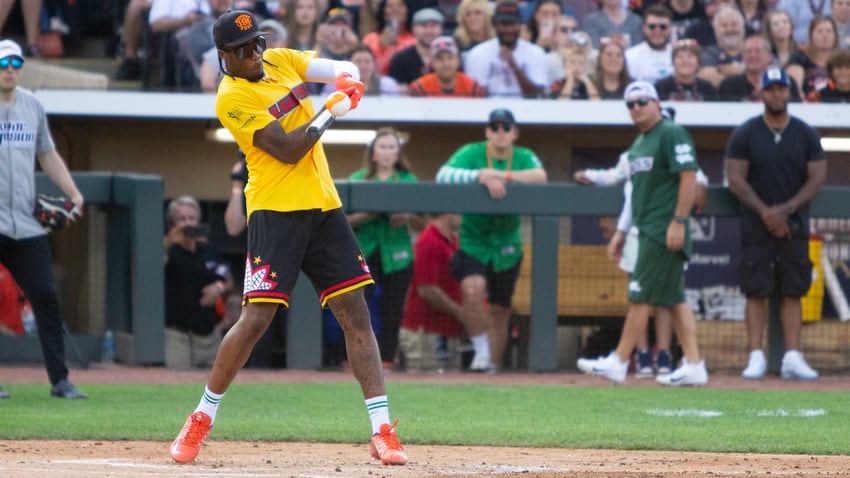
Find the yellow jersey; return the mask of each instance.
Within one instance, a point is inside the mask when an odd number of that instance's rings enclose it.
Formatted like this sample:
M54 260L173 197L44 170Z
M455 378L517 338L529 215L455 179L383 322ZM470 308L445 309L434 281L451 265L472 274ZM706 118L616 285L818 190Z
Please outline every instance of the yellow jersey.
M285 132L290 132L311 120L315 112L305 84L307 66L316 56L316 52L285 49L270 49L263 52L265 76L262 80L254 82L225 75L218 88L215 107L218 119L231 133L245 155L249 176L245 191L248 219L255 210L290 211L317 209L325 211L341 207L341 202L329 171L329 167L321 142L317 142L311 150L295 164L285 163L253 145L254 132L274 121L279 122Z

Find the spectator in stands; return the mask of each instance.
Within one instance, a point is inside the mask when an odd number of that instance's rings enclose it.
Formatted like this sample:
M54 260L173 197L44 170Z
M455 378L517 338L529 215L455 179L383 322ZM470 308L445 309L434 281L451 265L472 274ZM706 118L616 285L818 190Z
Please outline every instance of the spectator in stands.
M432 370L441 366L437 351L443 341L443 350L439 351L447 358L457 354L462 330L463 310L459 281L451 275L450 260L458 248L457 234L461 216L456 214L437 214L429 217L428 225L414 242L413 276L406 300L400 332L400 348L408 371ZM473 329L468 332L472 337L485 331Z
M807 42L811 40L809 36L810 25L817 17L829 17L831 14L831 3L826 0L818 2L810 0L778 0L774 7L775 10L788 12L794 22L794 35L797 43L803 46L807 46Z
M336 8L329 11L323 23L319 26L316 37L317 42L314 48L318 51L319 57L342 61L349 60L355 47L360 43L358 37L353 28L353 17L347 9L343 8Z
M432 41L443 33L444 19L441 12L435 8L424 8L414 13L412 21L412 33L416 40L414 44L401 50L394 55L390 61L389 74L402 88L402 92L406 91L407 85L421 76L431 72L430 46Z
M711 83L717 89L723 79L730 76L742 73L744 69L742 58L743 45L745 37L744 21L743 16L737 8L722 5L713 18L713 23L717 44L704 48L699 77Z
M755 34L760 34L763 29L763 25L764 17L769 9L768 0L736 0L736 4L744 17L746 37Z
M787 12L770 10L765 16L762 34L768 41L771 47L771 51L777 63L782 68L786 68L790 60L800 49L793 35L794 26L793 21Z
M486 97L488 91L460 70L461 63L459 50L453 37L447 36L439 36L432 41L430 47L430 64L433 71L414 80L409 86L407 91L410 96L423 97L427 96L444 97L448 96L461 97Z
M25 56L38 58L42 56L38 44L39 36L41 32L39 25L42 8L42 0L21 0L21 11L23 19L26 44L24 51ZM0 32L4 29L15 2L14 0L3 0L0 4Z
M385 95L389 96L398 95L401 93L400 87L395 80L388 76L378 74L375 57L371 49L362 43L354 48L352 52L350 61L358 67L361 76L360 80L364 83L364 95ZM328 95L335 90L335 85L329 83L323 90L323 94Z
M218 49L214 46L204 54L202 63L200 69L200 78L201 90L206 93L214 93L218 90L218 85L221 79L221 65L219 61ZM259 26L260 30L267 33L263 35L266 40L266 49L279 48L286 48L288 45L288 32L278 20L270 19L266 19L261 22Z
M383 213L356 212L347 215L375 283L365 290L367 304L377 293L380 322L380 331L376 333L384 369L393 369L398 349L399 330L403 314L404 300L413 275L413 252L409 226L422 230L421 219L414 214L406 213L387 214ZM402 138L394 128L380 128L364 153L364 167L349 175L349 181L370 181L384 183L408 183L417 182L417 178L412 172L409 164L402 151Z
M510 96L532 98L538 98L545 92L547 78L545 52L538 46L519 38L520 28L520 17L518 4L510 0L505 0L497 5L493 17L496 33L496 37L479 44L470 51L464 63L464 71L480 84L486 88L491 96Z
M0 62L2 73L2 87L0 91L0 103L5 111L0 152L0 190L5 191L0 197L0 261L10 272L32 304L44 362L51 385L51 396L70 399L87 398L68 379L68 369L65 363L65 334L53 274L51 248L44 229L32 215L36 197L34 172L37 164L46 175L73 203L76 217L82 215L85 201L57 150L51 134L44 106L33 94L19 86L25 63L22 50L16 42L6 39L0 42Z
M841 48L850 48L850 0L832 0L831 4L832 16L834 22L835 22L840 42Z
M379 74L387 75L389 71L389 64L393 55L408 46L413 45L416 41L410 30L410 19L409 8L405 0L381 0L375 16L376 30L369 33L362 38L363 43L371 48L377 64Z
M451 259L451 272L461 283L464 325L468 329L475 354L469 369L475 371L497 371L502 365L508 341L508 330L513 292L518 275L523 252L519 215L488 215L466 214L462 219L459 235L460 249ZM519 129L512 113L506 109L496 109L490 113L488 124L485 130L486 141L468 144L456 151L438 171L436 179L439 183L483 184L492 199L500 199L507 194L506 185L511 182L540 184L547 182L547 175L537 155L529 149L514 144L519 135Z
M114 74L113 79L121 81L129 81L140 80L142 69L138 54L141 45L145 13L151 8L151 0L130 0L125 7L123 20L121 30L121 39L123 43L123 60Z
M846 103L850 102L850 50L843 48L833 52L827 64L827 71L830 81L824 86L810 94L807 100L813 102L836 103Z
M721 83L718 92L718 99L725 101L761 101L761 79L763 74L774 62L774 58L771 53L768 41L762 36L749 36L744 43L743 61L745 69L743 73L725 78ZM802 101L794 80L790 79L792 87L790 100L797 102Z
M550 51L546 53L548 75L549 81L546 83L550 85L556 81L565 77L562 52L566 49L570 48L574 46L579 46L585 50L585 55L588 59L587 66L588 71L592 70L595 63L598 52L592 48L593 46L588 35L578 29L578 23L575 17L568 15L562 15L556 20L553 45Z
M291 48L301 50L318 50L320 48L317 38L319 27L323 12L319 11L319 0L287 0L285 10L287 12L284 25L289 35L289 44ZM329 11L327 17L328 19L333 18L334 15Z
M652 83L673 73L673 69L671 37L672 12L661 4L655 4L645 10L642 29L644 41L628 48L625 52L625 57L629 72L634 79L646 81Z
M737 8L734 0L706 0L704 7L705 16L698 19L685 30L685 38L695 39L704 50L709 46L716 45L717 41L713 25L713 20L720 7L725 5L730 7Z
M624 96L631 118L641 134L627 153L632 182L632 223L639 231L637 259L629 281L628 310L618 346L608 356L597 359L579 359L577 365L580 370L620 383L625 380L631 355L641 335L645 334L652 307L668 307L673 309L674 326L684 354L681 366L669 374L655 377L660 384L671 386L704 385L709 381L704 362L699 356L694 315L685 299L683 270L691 252L688 219L696 192L696 172L698 168L692 139L685 129L669 120L663 119L657 93L651 84L637 80L629 85ZM619 242L608 245L617 257L623 255L624 235L615 235Z
M685 34L688 28L693 25L706 18L705 10L701 1L695 0L666 0L663 4L669 8L673 15L671 25L671 40L675 41L686 38Z
M461 53L462 60L464 60L466 55L471 48L495 36L495 30L492 20L492 8L488 0L462 0L458 8L457 15L457 26L454 31L454 35Z
M155 33L173 33L177 50L175 58L176 63L175 68L180 68L180 73L183 77L178 87L199 84L200 68L204 53L214 46L212 34L212 27L219 15L223 14L230 4L229 0L205 0L201 1L189 0L152 0L149 16L150 29ZM159 45L159 48L170 48L170 45ZM184 62L188 64L190 68L185 67Z
M599 94L595 85L590 78L587 69L587 57L584 49L578 45L566 48L561 52L563 60L563 69L565 73L565 77L556 81L550 86L551 96L556 99L566 100L577 99L599 99Z
M625 61L624 48L621 43L607 39L603 39L595 65L592 79L601 99L612 99L621 100L624 92L627 85L632 81Z
M827 163L817 131L806 123L788 114L787 105L791 93L788 76L781 68L771 67L762 76L761 92L765 112L746 121L733 131L726 146L724 165L730 191L741 203L742 264L739 270L739 281L742 292L746 295L745 318L750 356L742 375L746 379L763 379L767 364L762 348L768 313L767 297L781 296L780 313L785 350L781 368L781 378L787 379L814 380L819 374L809 366L800 351L802 322L801 299L809 290L812 279L812 263L809 258L809 203L819 192L826 179Z
M805 50L798 51L790 60L785 70L796 83L800 90L800 95L803 99L812 92L822 87L828 83L829 79L827 72L827 63L833 52L839 49L839 40L834 21L827 17L817 17L811 21L809 28L808 44Z
M539 46L549 53L555 46L554 34L557 20L560 16L565 14L562 5L559 0L539 0L534 3L534 10L531 16L521 30L520 38L526 40ZM569 13L574 16L574 11Z
M642 26L642 20L638 15L627 9L621 0L601 0L601 8L586 15L582 23L582 30L589 34L595 49L600 47L600 38L620 36L624 39L627 48L643 41Z
M660 100L685 101L714 101L716 94L716 90L708 81L698 78L697 74L699 70L702 51L701 47L692 39L683 39L678 41L673 49L673 61L674 71L671 75L656 82L655 86Z
M176 369L188 369L198 367L210 367L213 363L221 341L223 328L230 324L222 323L224 300L233 283L228 266L218 256L217 250L208 241L209 232L200 224L200 205L193 197L181 196L171 201L167 208L168 232L163 241L165 256L165 296L166 300L165 367Z

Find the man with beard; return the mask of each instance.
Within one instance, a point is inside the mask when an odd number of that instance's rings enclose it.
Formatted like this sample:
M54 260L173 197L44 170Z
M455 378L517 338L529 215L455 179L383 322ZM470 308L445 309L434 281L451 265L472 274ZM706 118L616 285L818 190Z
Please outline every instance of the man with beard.
M699 77L711 83L717 89L724 78L744 72L744 66L742 62L742 55L745 33L744 20L743 16L737 8L723 5L714 17L712 23L717 40L717 44L706 48L703 53L702 66L699 73Z
M739 268L739 284L746 297L745 319L750 351L749 361L741 376L746 379L762 379L768 366L762 349L764 332L767 321L767 297L781 295L780 312L785 348L781 369L782 379L814 380L819 374L807 364L800 351L802 314L801 297L807 293L811 283L812 264L809 258L809 221L808 204L817 195L825 181L827 164L818 133L802 120L789 115L787 108L791 91L788 75L780 68L770 68L762 75L760 96L764 105L764 114L749 119L733 131L726 148L725 168L730 190L742 203L741 214L742 262Z
M464 67L467 74L488 90L491 96L507 96L537 98L543 94L548 80L545 52L541 47L519 38L521 20L518 4L512 1L504 1L497 5L492 19L496 32L496 37L483 42L469 51Z
M669 9L659 3L648 8L644 15L643 31L644 41L627 49L625 54L628 70L633 79L646 81L652 83L673 73L672 48L670 41L672 13Z
M416 39L416 43L394 54L389 64L389 75L400 85L406 88L408 84L424 74L431 72L430 61L430 43L443 32L444 19L440 11L434 8L425 8L416 12L412 19L412 33Z

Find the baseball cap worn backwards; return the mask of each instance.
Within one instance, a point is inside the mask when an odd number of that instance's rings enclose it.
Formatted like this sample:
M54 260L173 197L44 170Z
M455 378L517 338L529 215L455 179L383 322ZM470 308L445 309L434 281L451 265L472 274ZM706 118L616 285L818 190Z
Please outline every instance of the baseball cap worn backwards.
M642 98L647 98L656 101L659 99L656 89L653 85L645 81L634 81L627 86L624 93L624 100L628 102L633 99Z
M444 18L441 12L434 8L424 8L419 10L413 15L412 20L412 24L421 24L431 22L444 23Z
M15 56L23 59L23 55L21 47L14 41L8 39L0 41L0 58L6 58L11 56Z
M459 50L456 42L453 37L449 36L438 36L431 42L430 47L430 52L432 56L436 56L439 52L446 51L451 53L455 55L459 55Z
M213 28L213 32L214 42L217 48L221 49L233 47L245 44L256 38L261 36L266 33L258 29L258 25L254 16L251 12L243 10L229 10L218 18Z
M489 120L489 124L496 124L500 123L504 125L513 127L516 123L515 119L511 111L507 109L501 108L494 110L490 113Z
M764 89L774 84L780 84L787 87L790 86L790 81L785 71L780 68L773 67L768 69L762 74L761 81L761 89Z
M496 5L492 19L493 23L512 22L521 23L521 18L519 6L516 2L510 1L503 1Z

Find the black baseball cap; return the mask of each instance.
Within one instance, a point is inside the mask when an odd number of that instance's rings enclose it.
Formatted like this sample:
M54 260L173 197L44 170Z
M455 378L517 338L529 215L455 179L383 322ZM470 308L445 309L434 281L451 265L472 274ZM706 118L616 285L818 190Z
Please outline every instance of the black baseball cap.
M511 111L507 109L502 108L494 110L490 113L489 120L489 124L503 124L507 126L513 127L516 123L515 119Z
M266 32L259 30L257 22L252 12L244 10L229 10L218 18L213 28L214 43L217 48L222 49L233 47L245 44L256 38L266 34Z
M521 17L519 5L513 1L502 1L496 5L492 19L492 23L521 23Z

